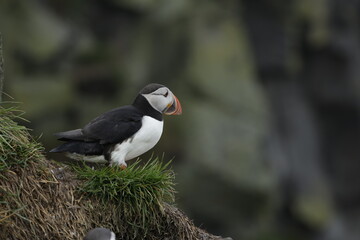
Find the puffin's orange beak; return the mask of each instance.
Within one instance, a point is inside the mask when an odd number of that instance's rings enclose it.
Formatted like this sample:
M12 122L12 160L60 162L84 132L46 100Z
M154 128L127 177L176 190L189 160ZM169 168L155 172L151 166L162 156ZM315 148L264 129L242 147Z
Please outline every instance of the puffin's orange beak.
M175 95L173 95L174 101L172 104L169 104L168 108L165 112L166 115L181 115L182 113L182 108L179 100L178 99Z

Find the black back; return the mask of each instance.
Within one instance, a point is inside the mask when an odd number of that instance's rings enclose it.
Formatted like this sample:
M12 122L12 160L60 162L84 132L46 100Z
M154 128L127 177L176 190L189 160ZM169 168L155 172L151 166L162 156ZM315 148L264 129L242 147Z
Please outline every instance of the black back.
M130 137L134 134L140 129L142 125L141 121L144 114L135 107L130 105L131 106L125 106L111 110L101 115L93 120L85 126L82 130L83 135L85 140L90 141L99 141L100 144L106 144L117 143L121 142Z

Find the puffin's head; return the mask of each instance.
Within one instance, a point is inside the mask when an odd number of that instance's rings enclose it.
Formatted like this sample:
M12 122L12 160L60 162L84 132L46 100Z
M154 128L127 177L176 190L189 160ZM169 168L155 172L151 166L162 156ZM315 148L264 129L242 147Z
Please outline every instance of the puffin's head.
M146 86L138 93L145 97L151 106L158 111L165 114L170 115L179 115L183 112L182 111L181 105L177 97L166 87L160 84L153 83Z
M114 233L108 229L104 228L95 228L93 229L87 233L84 239L85 240L115 240L116 238L115 234Z

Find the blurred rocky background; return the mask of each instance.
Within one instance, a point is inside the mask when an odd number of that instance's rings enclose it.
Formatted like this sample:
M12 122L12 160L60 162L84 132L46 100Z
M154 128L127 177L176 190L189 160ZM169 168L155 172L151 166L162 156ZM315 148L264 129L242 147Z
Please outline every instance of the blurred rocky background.
M360 4L360 0L238 0L76 0L1 0L0 5L0 29L2 33L5 64L5 85L6 100L20 102L30 122L25 123L48 149L57 145L52 133L80 127L99 114L112 108L131 103L139 90L149 82L159 82L171 88L183 104L183 116L166 118L163 138L153 152L167 159L174 158L172 165L177 174L178 204L198 225L215 234L250 240L360 240ZM48 155L49 158L64 158L57 155Z

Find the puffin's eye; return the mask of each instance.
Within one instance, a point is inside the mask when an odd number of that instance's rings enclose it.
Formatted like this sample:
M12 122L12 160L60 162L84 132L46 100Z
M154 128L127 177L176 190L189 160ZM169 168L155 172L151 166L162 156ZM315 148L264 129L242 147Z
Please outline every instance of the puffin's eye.
M168 95L168 90L164 95L164 97L167 97Z

